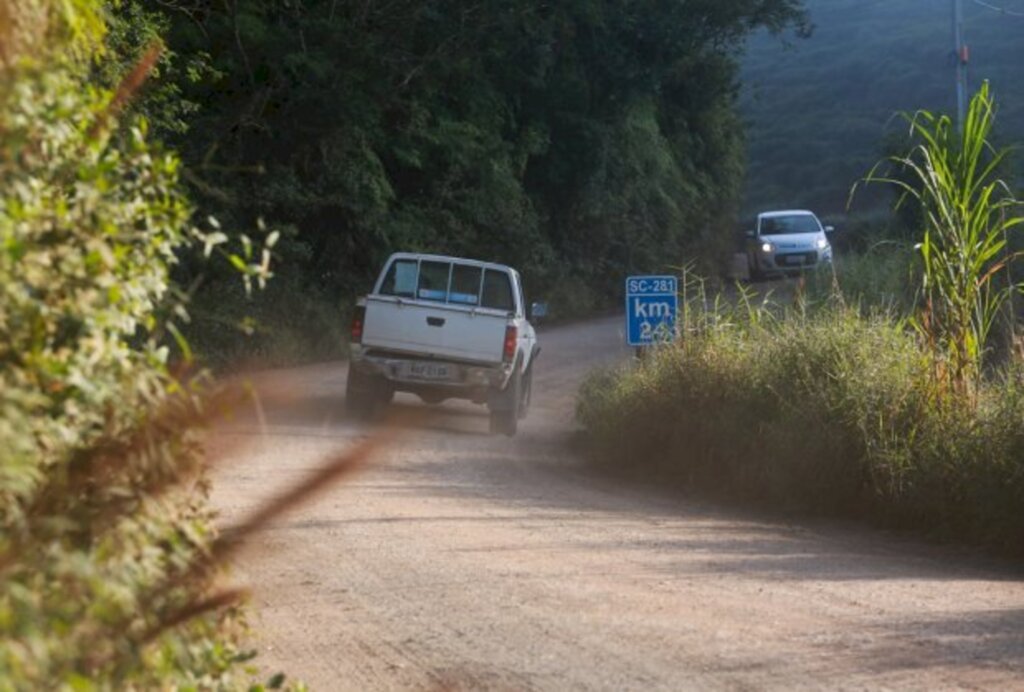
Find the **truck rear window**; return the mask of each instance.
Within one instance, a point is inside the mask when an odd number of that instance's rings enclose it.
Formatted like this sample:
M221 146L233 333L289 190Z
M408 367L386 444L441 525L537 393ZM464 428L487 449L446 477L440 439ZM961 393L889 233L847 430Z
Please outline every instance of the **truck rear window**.
M416 297L422 300L428 300L444 302L447 300L448 290L451 268L451 264L447 262L421 261L420 267L418 288Z
M474 265L428 260L399 259L392 262L378 291L382 295L386 295L449 303L459 305L478 306L506 311L514 310L515 306L511 283L508 273L500 270L486 269Z
M452 268L451 285L449 295L449 302L464 305L479 305L482 269L475 266L456 264Z
M508 274L504 272L488 269L485 273L483 288L482 303L483 307L510 311L514 309L513 294Z
M396 260L391 265L380 288L380 294L403 297L414 298L415 296L418 273L418 262L414 260Z

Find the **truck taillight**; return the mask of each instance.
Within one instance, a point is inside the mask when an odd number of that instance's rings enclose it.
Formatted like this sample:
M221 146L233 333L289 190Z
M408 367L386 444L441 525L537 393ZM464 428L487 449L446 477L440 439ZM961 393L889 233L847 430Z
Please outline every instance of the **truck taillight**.
M353 313L350 328L350 339L351 343L356 344L361 343L364 329L365 313L365 306L355 306Z
M516 353L517 339L517 327L512 325L506 327L503 349L503 358L505 362L511 362L514 358Z

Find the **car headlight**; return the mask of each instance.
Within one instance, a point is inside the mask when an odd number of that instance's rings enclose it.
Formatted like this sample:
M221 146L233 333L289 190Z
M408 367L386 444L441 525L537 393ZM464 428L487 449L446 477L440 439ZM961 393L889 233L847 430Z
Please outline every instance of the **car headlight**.
M773 244L769 243L770 242L766 242L761 245L761 251L767 254L773 252L775 248L774 248Z
M828 240L824 238L819 238L816 242L817 249L821 250L825 250L829 245Z

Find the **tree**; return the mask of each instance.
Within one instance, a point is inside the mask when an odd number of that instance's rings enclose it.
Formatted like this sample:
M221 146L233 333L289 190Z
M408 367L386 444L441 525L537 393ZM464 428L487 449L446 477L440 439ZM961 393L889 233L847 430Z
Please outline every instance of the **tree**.
M523 266L529 286L550 286L571 276L608 301L619 291L617 275L682 263L684 253L728 222L742 174L742 131L734 112L737 52L748 32L763 26L775 31L805 22L798 0L577 1L540 5L522 0L361 2L253 0L249 2L192 2L171 14L170 46L181 56L208 54L217 79L182 87L188 101L203 104L186 135L168 135L182 150L197 199L229 226L262 217L291 230L290 241L303 249L291 285L301 294L346 295L364 289L383 257L398 248L467 254Z

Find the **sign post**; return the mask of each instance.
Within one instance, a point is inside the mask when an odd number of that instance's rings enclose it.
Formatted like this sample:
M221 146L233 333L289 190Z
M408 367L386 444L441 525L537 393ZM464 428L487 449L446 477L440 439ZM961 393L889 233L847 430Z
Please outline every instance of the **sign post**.
M676 276L666 275L628 277L626 281L626 300L627 342L629 346L643 347L674 340L676 333L676 320L678 309L678 282Z

